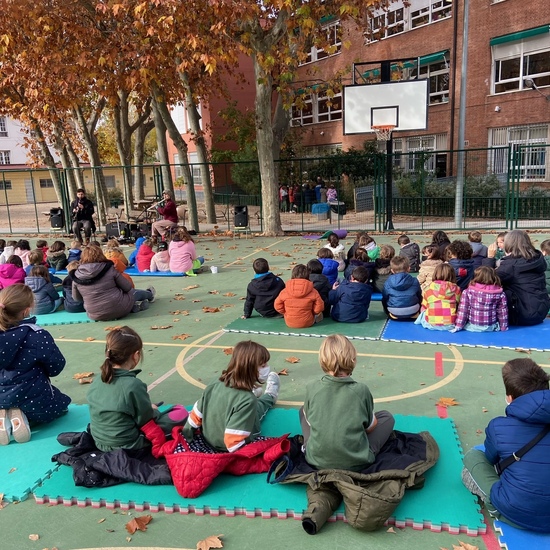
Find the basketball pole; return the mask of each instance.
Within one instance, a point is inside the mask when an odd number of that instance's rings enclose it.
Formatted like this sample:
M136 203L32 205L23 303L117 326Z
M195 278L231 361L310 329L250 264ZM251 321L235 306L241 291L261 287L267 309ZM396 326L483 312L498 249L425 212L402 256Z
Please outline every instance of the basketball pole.
M393 145L393 140L391 132L389 138L386 142L386 218L385 231L394 231L393 220L393 211L392 207L393 201L392 177L393 167L392 161Z

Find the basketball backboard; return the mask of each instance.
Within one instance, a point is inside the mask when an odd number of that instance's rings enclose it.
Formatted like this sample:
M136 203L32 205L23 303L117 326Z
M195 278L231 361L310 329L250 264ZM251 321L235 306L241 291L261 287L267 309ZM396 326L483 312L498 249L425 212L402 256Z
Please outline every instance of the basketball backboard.
M427 128L428 102L428 80L416 80L412 81L398 81L382 83L345 86L343 96L344 114L343 118L344 128L344 134L359 134L373 131L372 126L389 125L395 125L394 131L417 130L423 130Z

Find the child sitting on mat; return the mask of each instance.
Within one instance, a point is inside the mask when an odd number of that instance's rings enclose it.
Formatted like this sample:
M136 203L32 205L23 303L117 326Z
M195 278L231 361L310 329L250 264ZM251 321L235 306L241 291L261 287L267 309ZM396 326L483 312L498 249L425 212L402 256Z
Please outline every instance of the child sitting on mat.
M51 281L49 272L47 267L43 266L34 266L31 270L29 274L25 279L25 284L30 287L34 295L34 306L33 313L37 315L48 314L55 312L60 307L63 302L63 298L59 296L58 292Z
M176 404L168 412L160 413L157 406L151 403L146 384L136 377L142 370L134 368L143 360L143 345L141 337L130 327L123 326L112 329L106 337L105 359L101 367L101 378L93 382L87 395L90 413L90 431L98 449L105 451L120 449L139 451L143 449L150 450L150 443L141 431L142 426L154 419L168 436L174 427L183 426L188 416L185 407Z
M25 269L23 267L22 261L20 257L12 253L5 264L0 264L0 289L5 288L14 284L20 283L24 284L26 275Z
M352 374L356 364L357 351L349 339L339 333L327 337L321 345L319 352L319 363L325 374L322 378L307 385L304 404L299 413L304 442L303 446L307 462L318 469L340 469L360 472L374 462L377 454L392 434L395 422L392 414L387 411L374 412L373 398L368 386L353 379Z
M306 264L310 272L309 278L315 288L322 298L325 305L325 308L323 312L324 317L329 317L331 308L329 298L329 294L332 289L332 287L327 277L323 273L323 264L317 259L313 259Z
M550 296L550 239L546 239L541 243L540 248L546 262L545 278L546 280L546 291Z
M364 267L358 266L353 269L349 281L345 280L341 283L335 282L332 289L329 294L329 300L332 307L331 312L331 316L334 321L349 323L359 323L368 320L368 309L370 304L372 293L372 288L369 283L369 271Z
M472 258L473 251L471 246L467 241L456 240L447 246L446 253L448 259L447 262L455 269L456 275L456 283L462 291L467 287L473 277L474 269L474 261Z
M62 287L64 302L64 310L68 313L80 313L85 312L84 303L73 298L72 294L73 276L75 271L79 265L79 261L71 261L67 266L67 276L63 280Z
M195 244L193 238L184 226L178 228L171 241L168 248L170 255L170 271L175 272L182 272L189 276L196 276L201 267L204 262L204 258L197 255Z
M338 278L338 270L339 264L334 258L332 251L324 247L319 249L317 253L317 258L323 266L322 270L322 274L326 276L331 286L335 283Z
M322 298L315 289L313 284L309 279L309 270L304 264L298 264L292 269L291 278L275 300L274 304L275 310L283 315L287 326L291 328L305 328L310 327L323 319L323 313L325 305Z
M413 321L418 317L422 300L422 292L419 284L416 278L409 274L410 267L408 258L404 256L395 256L391 259L390 264L392 273L388 278L382 290L382 303L385 313L392 319L398 321Z
M241 341L234 347L227 369L223 370L219 379L209 384L201 397L194 405L184 430L185 437L190 443L194 438L195 432L200 429L205 440L215 451L234 452L246 444L252 442L260 436L261 422L267 413L277 401L280 384L278 373L270 372L269 364L270 354L265 347L253 341ZM266 386L262 396L261 386L264 382Z
M542 533L550 533L550 436L548 432L550 424L550 402L549 375L530 358L517 358L507 362L502 369L507 405L504 416L497 417L490 421L486 429L485 449L473 448L465 456L462 477L465 486L482 500L491 516L516 527ZM528 444L533 445L525 449Z
M263 258L257 258L253 263L254 277L247 287L247 293L242 318L246 319L250 317L254 308L262 317L280 317L281 315L275 310L274 303L281 291L285 288L285 284L283 280L272 273L267 260Z
M427 245L422 250L422 254L425 259L421 262L417 279L421 286L422 291L425 292L433 280L433 272L437 266L443 263L443 261L440 257L440 248L436 245Z
M328 243L324 247L331 251L333 255L333 259L338 262L338 271L342 272L345 268L345 249L344 245L340 243L340 239L335 233L331 233L328 237Z
M433 280L423 294L421 312L414 324L420 324L425 328L433 330L444 330L449 331L455 329L455 325L457 312L458 303L460 299L461 291L456 282L456 275L453 267L446 263L437 266L434 271Z
M65 270L68 263L68 259L66 253L66 246L64 242L57 240L59 241L54 241L48 251L46 256L48 265L56 271L60 271Z
M146 239L140 247L136 256L136 265L139 272L146 272L150 271L151 265L151 261L155 253L153 249L153 243L152 239Z
M50 379L60 374L65 366L65 359L49 333L34 323L34 318L23 321L29 315L34 303L34 295L31 289L23 284L16 284L0 291L0 446L9 444L11 436L19 443L28 442L31 436L30 424L48 423L66 413L71 399L53 386Z
M151 259L150 272L170 272L170 255L168 249L168 243L165 241L161 241L157 247L157 251Z
M67 261L68 259L68 263L75 261L80 261L81 256L82 252L82 244L76 239L71 242L70 246Z
M457 331L462 329L474 332L507 331L508 326L508 317L507 300L500 279L493 268L486 266L476 268L471 284L462 292L455 325Z

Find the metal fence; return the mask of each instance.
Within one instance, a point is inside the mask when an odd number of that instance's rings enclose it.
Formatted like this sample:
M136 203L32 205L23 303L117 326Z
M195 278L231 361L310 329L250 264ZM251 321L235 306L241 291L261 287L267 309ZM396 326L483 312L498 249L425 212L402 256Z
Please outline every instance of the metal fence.
M314 232L336 229L382 231L387 228L388 206L391 212L394 231L491 229L497 231L513 228L546 228L550 223L550 146L545 144L518 145L459 151L435 151L421 150L404 153L395 152L389 157L383 153L359 154L351 163L344 153L325 157L281 160L276 163L280 184L295 187L295 203L291 209L282 201L280 213L283 229L287 231ZM0 170L0 232L4 235L50 231L49 209L59 205L48 170ZM201 184L202 170L208 170L214 185L214 198L218 227L232 229L235 206L247 205L251 230L263 230L263 213L260 193L260 177L257 162L230 162L205 165L191 164L201 226L205 226L204 195ZM161 168L158 164L143 167L142 193L146 196L158 196L164 185ZM334 185L340 202L324 207L314 189L317 176L321 177L327 186ZM103 167L108 190L121 190L123 185L123 169L119 167ZM81 168L83 181L92 190L93 168ZM176 199L183 202L187 197L187 190L176 181ZM387 201L388 183L385 178L390 164L392 199ZM61 207L68 208L68 194L65 188ZM60 180L66 188L67 174L60 169ZM179 166L171 166L172 174L177 177Z

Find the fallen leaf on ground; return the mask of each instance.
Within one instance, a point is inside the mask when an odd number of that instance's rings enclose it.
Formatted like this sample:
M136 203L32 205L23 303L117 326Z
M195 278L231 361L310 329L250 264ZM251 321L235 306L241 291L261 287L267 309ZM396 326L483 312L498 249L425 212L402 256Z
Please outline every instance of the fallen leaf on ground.
M215 313L220 311L220 309L216 307L209 307L205 306L201 309L206 313Z
M232 297L236 296L236 294L232 292L227 292L222 295L228 297Z
M110 326L103 329L106 331L110 331L108 332L119 329L122 327L120 326Z
M213 548L223 548L223 543L221 540L222 535L213 536L213 535L198 542L196 546L196 550L209 550Z
M79 380L79 384L83 384L82 385L86 384L90 384L93 382L93 378L89 377L87 378L80 378Z
M224 354L228 355L232 355L233 351L233 349L232 347L228 347L223 349Z
M191 335L187 334L179 334L181 335L176 335L172 336L172 339L175 340L186 340L186 339L191 337Z
M84 372L82 373L76 373L73 375L73 379L77 379L88 378L92 376L94 376L94 372Z
M4 493L0 493L0 509L3 509L4 505L4 501L3 503L4 497Z
M103 518L99 519L97 523L99 524L105 522L106 518Z
M203 301L199 299L195 299L191 301L194 303L202 302Z
M396 532L393 527L389 527L386 532L389 533L396 533Z
M219 294L219 291L218 290L212 290L207 293L215 295Z
M154 325L149 328L152 330L163 330L172 328L172 325L169 325L161 326Z
M190 290L194 289L199 288L199 285L197 284L193 285L191 285L184 288L184 290Z
M174 300L181 301L185 300L185 297L182 295L178 295L174 297Z
M520 353L531 354L531 351L527 349L519 348L517 348L513 351Z
M10 474L16 471L17 469L16 467L12 467L9 471L8 473Z
M131 520L125 525L126 529L130 534L134 534L138 530L143 531L147 531L147 525L153 518L149 514L144 516L140 516L136 517Z
M454 398L440 397L436 404L445 407L456 406L460 404L454 400Z
M288 370L285 368L278 372L279 375L288 376L289 374Z
M88 337L83 340L86 341L90 342L95 340L95 338L93 337Z
M178 310L169 312L171 315L182 315L184 316L189 315L189 311L185 310Z
M487 413L488 411L488 409L484 407L483 406L482 411L483 413Z
M479 550L479 547L471 544L460 541L459 540L459 545L454 545L453 543L453 550Z
M300 359L296 357L292 356L285 358L285 361L294 364L300 362Z
M28 538L33 541L36 541L40 539L40 536L37 534L30 534Z

